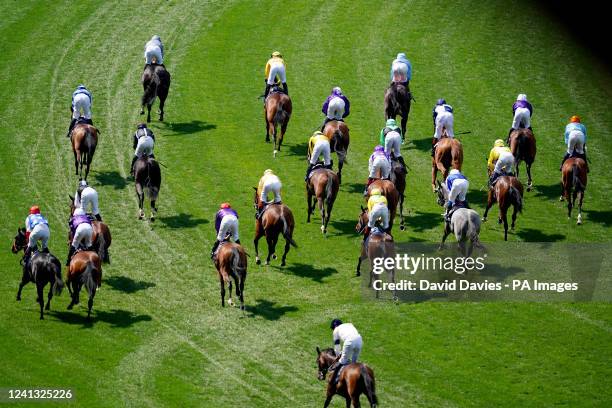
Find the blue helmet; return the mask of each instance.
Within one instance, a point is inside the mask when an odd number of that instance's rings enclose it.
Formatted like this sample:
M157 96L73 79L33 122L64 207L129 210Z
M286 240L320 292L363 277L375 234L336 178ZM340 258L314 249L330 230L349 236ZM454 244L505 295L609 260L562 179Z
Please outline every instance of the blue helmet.
M438 105L442 105L446 104L446 102L444 98L440 98L440 100L439 98L436 104Z
M344 323L339 319L333 319L331 323L330 328L333 330L338 326Z

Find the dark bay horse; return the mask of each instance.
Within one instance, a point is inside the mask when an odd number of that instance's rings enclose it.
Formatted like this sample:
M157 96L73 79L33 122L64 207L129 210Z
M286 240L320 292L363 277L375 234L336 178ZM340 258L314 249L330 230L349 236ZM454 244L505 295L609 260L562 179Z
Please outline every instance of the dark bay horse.
M532 185L531 167L535 159L536 153L536 141L532 131L527 128L520 128L512 131L509 137L509 142L510 148L515 160L515 171L516 177L519 177L519 167L521 160L525 162L528 178L527 191L531 191Z
M385 120L390 118L395 119L397 115L401 115L401 123L402 135L406 136L406 126L410 110L412 97L409 88L401 84L393 82L387 89L385 92Z
M261 262L258 253L258 242L261 237L265 235L268 246L268 253L265 264L268 265L271 257L275 260L277 257L275 251L279 236L282 234L286 241L284 251L282 258L281 266L286 266L286 258L291 246L298 247L292 237L295 225L295 221L291 210L285 204L279 203L277 204L268 204L260 218L256 220L254 244L256 255L256 264L260 266ZM259 207L259 198L256 187L255 190L254 205L257 210Z
M217 252L214 262L219 275L221 296L221 306L225 307L225 283L229 283L229 294L228 305L233 306L232 295L232 278L234 279L236 290L236 294L239 298L240 302L240 309L244 311L244 297L243 299L244 286L247 274L247 257L245 252L241 245L229 242L223 242Z
M379 188L381 191L383 196L387 198L389 213L389 230L393 229L392 228L397 211L398 204L400 199L399 193L396 188L393 182L389 180L378 179L373 181L368 188L367 191L366 198L365 196L366 204L369 199L371 191L375 188ZM400 220L400 225L404 224L403 223L403 219Z
M147 107L147 123L151 122L151 108L157 97L158 97L160 102L159 109L159 121L163 121L164 117L164 107L165 101L168 95L171 79L170 73L166 70L164 65L152 64L147 64L143 72L141 79L144 91L141 101L142 108L140 114L143 115L145 106Z
M97 252L103 262L110 263L110 259L109 248L112 242L112 237L108 225L101 221L92 220L93 236L92 235L93 250ZM69 195L70 201L70 216L72 217L75 209L73 196ZM69 242L73 241L69 231Z
M444 179L446 179L450 170L453 169L461 170L463 159L463 150L461 142L459 140L446 136L446 131L444 133L437 143L434 156L432 159L432 186L434 193L436 190L436 179L438 170L442 173Z
M310 223L311 214L314 213L315 207L313 197L316 197L318 207L321 214L321 233L326 234L328 225L335 200L339 190L339 177L332 170L323 168L318 168L313 170L306 184L306 188L308 208L308 213L307 222Z
M40 306L40 319L44 320L43 305L45 310L50 310L50 303L53 295L60 295L64 286L61 275L61 263L56 257L49 253L35 252L31 255L29 268L26 268L25 259L22 259L23 271L21 282L17 293L16 300L20 302L22 289L27 283L32 282L36 284L37 292L37 301ZM12 252L15 254L22 250L25 250L27 243L25 236L25 229L19 228L12 245ZM50 286L48 294L48 301L44 307L44 296L43 291L48 282Z
M83 178L83 166L86 167L84 180L86 180L89 172L91 163L97 146L99 130L93 126L85 123L78 123L73 129L70 136L74 156L75 166L75 174Z
M90 319L91 312L93 305L93 300L98 287L101 285L102 269L100 257L94 251L82 251L76 253L71 259L67 275L66 282L72 299L68 307L70 311L74 305L79 304L79 293L84 285L89 296L88 303L88 310L87 319Z
M562 194L560 198L561 202L564 198L567 202L568 214L568 220L571 216L572 209L575 205L576 200L578 193L580 196L578 210L577 224L582 225L582 215L581 213L584 194L587 184L587 163L581 158L569 158L564 163L562 167Z
M289 96L285 93L272 91L265 100L264 107L264 116L266 123L266 142L270 142L270 134L272 134L274 141L274 158L280 150L281 146L292 112L292 102ZM280 135L277 134L277 129L280 125Z
M514 230L516 218L518 213L522 212L523 206L523 187L518 178L511 176L500 176L494 187L489 189L487 206L482 220L486 222L488 212L495 202L498 202L500 211L498 221L499 224L503 223L504 227L504 240L507 241L508 226L507 215L508 210L511 205L513 206L512 220L511 229Z
M400 229L402 232L405 228L403 213L403 206L405 198L406 180L406 176L407 174L400 162L396 160L392 156L391 165L392 167L390 175L390 180L395 186L398 192L399 198L400 220Z
M377 399L374 373L372 369L363 363L352 363L344 366L336 384L332 384L332 380L335 375L334 371L331 371L330 379L327 385L326 396L324 407L328 407L333 396L337 394L345 398L346 402L346 407L350 407L352 401L353 408L357 408L361 406L359 400L361 393L365 395L371 407L376 407L378 402ZM338 357L332 348L322 350L318 347L316 348L317 354L318 379L322 381L325 380L330 367L337 361Z
M137 159L134 166L134 170L135 188L138 199L139 209L139 219L144 219L145 215L143 207L144 205L145 191L150 199L151 214L150 220L154 221L157 214L156 200L157 200L161 184L161 171L158 163L153 157L144 157L144 156Z
M340 184L342 177L342 169L345 162L350 142L349 128L344 121L332 120L326 124L323 130L323 134L329 139L332 152L336 152L338 159L338 177Z

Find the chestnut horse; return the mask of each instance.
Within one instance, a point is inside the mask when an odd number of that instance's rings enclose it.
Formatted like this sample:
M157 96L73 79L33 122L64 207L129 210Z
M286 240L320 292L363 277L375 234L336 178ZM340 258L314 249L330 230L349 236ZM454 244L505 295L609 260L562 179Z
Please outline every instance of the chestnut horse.
M352 363L345 366L340 374L336 384L332 383L336 373L332 370L330 374L330 379L327 385L326 396L324 407L328 407L333 396L337 394L345 398L347 407L350 407L352 401L353 407L357 408L361 406L359 400L361 394L365 394L371 407L376 407L378 403L375 388L375 379L373 369L362 363ZM338 359L333 349L330 348L322 350L316 346L317 355L318 379L322 381L326 378L329 369Z
M412 97L409 88L401 84L393 82L387 89L385 92L385 120L390 118L395 119L398 114L402 117L401 124L402 135L406 136L406 126L410 110Z
M387 201L389 212L389 232L392 228L397 211L397 207L400 200L399 193L394 184L389 180L378 179L373 181L368 187L366 197L365 196L366 204L369 199L372 189L377 188L381 190L383 196L387 197ZM403 217L400 221L400 225L403 225Z
M436 144L434 157L432 159L432 186L434 193L436 190L436 179L438 170L442 173L444 180L448 176L449 170L454 169L461 170L463 159L463 150L461 142L458 140L447 136L446 131L444 131L443 135Z
M105 263L110 263L110 259L109 248L112 242L112 236L109 227L103 221L92 220L93 235L92 236L92 245L93 249ZM69 195L70 201L70 216L72 217L75 209L73 196ZM72 242L72 237L69 232L69 242Z
M88 302L88 308L87 319L90 319L93 302L97 289L101 284L102 270L100 257L94 251L83 251L75 253L70 262L69 269L67 273L66 283L72 299L67 309L72 310L73 306L79 304L79 294L82 287L85 286L89 297Z
M159 109L159 121L163 121L164 117L164 105L168 94L171 81L170 73L166 70L164 65L152 64L147 64L143 72L141 79L144 91L141 101L141 110L140 114L143 115L145 105L147 108L147 123L151 122L151 108L157 97L158 97L160 102Z
M85 123L77 123L73 129L70 136L74 156L75 166L75 174L80 176L82 179L83 170L83 166L85 166L85 175L84 179L86 180L89 172L91 163L95 152L98 140L99 130L93 126Z
M572 209L575 205L576 200L578 193L580 196L578 210L577 224L582 225L582 215L581 213L584 194L587 184L587 163L581 158L573 158L573 157L566 160L562 167L562 194L559 201L567 200L568 214L568 220L571 216Z
M274 148L273 155L275 158L280 149L292 111L292 102L290 98L287 94L272 90L269 94L264 103L264 116L266 123L266 142L270 142L270 134L272 134L274 141ZM280 135L277 135L277 129L280 124Z
M323 131L323 133L330 141L331 152L336 152L338 159L338 177L339 183L341 183L342 177L342 169L345 162L350 142L349 128L344 121L333 120L325 124Z
M258 242L261 237L265 235L268 246L268 253L265 264L269 266L270 258L277 259L275 251L279 236L282 234L286 242L282 259L281 266L286 266L286 257L292 245L297 249L297 245L293 239L292 236L295 225L294 217L290 209L285 205L281 203L270 203L265 208L259 219L256 219L254 244L256 255L256 264L260 266L261 262L258 253ZM258 209L260 204L260 198L255 187L254 203L255 209Z
M310 223L311 214L314 213L315 207L313 197L316 197L317 202L321 215L321 233L326 234L333 206L339 190L339 176L330 169L320 168L313 170L306 184L307 199L308 207L308 213L307 222Z
M233 306L232 295L232 283L231 278L235 280L236 294L240 300L240 309L244 311L244 301L243 296L244 288L247 272L247 257L245 252L241 245L230 242L222 242L215 257L214 262L219 275L221 296L221 305L225 308L225 283L229 283L229 294L228 305Z
M516 177L519 177L519 167L521 160L525 161L528 178L527 191L531 191L532 185L531 167L535 159L536 153L536 141L532 131L527 128L520 128L512 131L509 137L509 142L510 148L515 160L515 171Z
M518 213L522 212L523 206L523 187L518 178L511 176L500 176L494 187L489 189L487 206L483 217L483 221L487 221L487 215L489 210L497 200L500 211L498 221L500 225L503 221L504 229L504 240L507 241L508 226L507 215L508 210L511 205L513 206L512 220L511 229L514 230L516 218Z

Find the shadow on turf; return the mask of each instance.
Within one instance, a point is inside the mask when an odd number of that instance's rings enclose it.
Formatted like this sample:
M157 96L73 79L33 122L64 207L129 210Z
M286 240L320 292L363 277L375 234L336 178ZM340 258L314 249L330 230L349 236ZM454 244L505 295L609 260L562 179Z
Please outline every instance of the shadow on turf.
M166 129L174 133L164 135L167 136L175 136L193 134L217 128L216 124L209 123L198 120L193 120L190 122L170 123L166 122L162 122Z
M443 216L441 215L444 210L440 206L440 211L436 212L426 212L416 211L405 217L405 221L409 229L416 232L421 232L429 230L437 227L441 227L443 223ZM442 232L442 228L440 228L441 234Z
M191 214L182 213L172 216L160 217L159 220L165 227L170 228L192 228L202 224L210 223L205 219L197 218L193 218Z
M248 314L249 313L248 317L253 317L260 316L267 320L273 321L277 320L281 317L288 312L293 312L298 310L298 308L294 306L275 306L276 303L263 299L256 299L257 304L254 306L246 305L245 308Z
M590 221L599 223L607 227L611 225L612 215L612 211L608 210L609 211L605 211L589 210L583 209L583 212L586 213L586 222Z
M363 197L363 194L365 186L365 182L363 183L343 183L340 187L341 190L346 191L349 193L358 193L362 195ZM365 205L365 200L364 202L364 207ZM359 215L358 213L357 216Z
M427 152L431 152L432 140L432 136L420 139L413 139L410 141L411 143L416 149Z
M316 268L311 265L307 264L297 263L293 263L289 266L282 269L299 277L309 278L318 283L323 283L323 279L330 276L335 273L338 273L337 269L328 267L322 268Z
M124 189L128 185L128 181L116 171L105 171L103 172L98 172L92 173L96 182L103 186L109 185L114 187L114 189L119 190Z
M110 324L112 328L124 328L131 327L133 324L144 321L151 321L152 317L146 314L138 315L130 311L117 309L113 309L109 311L99 310L95 310L95 303L92 313L92 319L88 321L86 318L86 313L87 297L81 294L81 303L75 307L74 311L53 311L49 313L65 323L72 324L81 325L85 328L89 328L93 327L95 323L102 322Z
M350 220L345 219L341 220L333 220L333 218L330 221L331 226L342 233L335 235L352 235L356 237L358 236L356 231L356 227L358 219L358 213L356 213L354 220ZM333 212L331 216L333 217Z
M543 197L547 199L554 200L558 200L561 194L561 188L560 183L556 183L551 185L534 185L534 192L536 197ZM526 192L525 194L530 194Z
M521 228L515 232L515 235L528 242L552 242L561 241L565 239L565 235L557 234L546 234L541 231L536 229L526 228Z
M288 155L297 156L303 157L305 161L307 156L307 152L308 148L307 143L303 143L305 144L290 144L284 145L283 143L282 147L286 149L287 152L288 150Z
M128 277L122 276L113 276L104 280L104 284L106 284L112 288L112 289L126 293L134 293L141 290L145 290L151 287L155 287L157 285L152 282L140 281L136 281Z

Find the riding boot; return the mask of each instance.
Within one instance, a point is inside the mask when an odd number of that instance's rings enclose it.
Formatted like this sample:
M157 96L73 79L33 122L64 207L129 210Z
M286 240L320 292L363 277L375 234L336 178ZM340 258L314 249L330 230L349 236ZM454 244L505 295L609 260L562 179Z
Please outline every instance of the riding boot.
M563 158L561 163L559 171L560 170L561 172L564 162L570 157L570 153L567 153L567 151Z
M499 174L495 172L493 172L489 179L488 184L489 188L492 188L494 185L496 181L499 176Z
M29 247L31 246L26 246L26 249L25 249L23 258L24 262L24 267L27 269L29 269L30 262L33 251L34 248Z
M333 160L330 160L330 164L328 165L324 165L324 168L329 169L331 169L329 170L333 169Z
M341 369L343 366L342 364L338 363L335 368L333 380L332 378L332 383L336 388L338 382ZM330 368L331 370L331 367Z
M313 165L309 163L308 167L307 168L305 178L304 180L307 182L311 171L314 166L315 165Z
M234 241L236 242L235 243L239 245L241 245L240 240L238 239Z
M283 87L284 93L288 95L288 87L286 82L283 82L282 86L283 84Z
M101 218L100 214L95 214L95 219L100 222L102 222L102 218Z
M211 254L210 255L211 259L213 259L216 251L220 244L220 241L218 240L216 240L211 250Z
M272 86L266 83L266 87L264 93L264 100L266 99L269 93L271 87Z
M70 264L70 262L76 251L76 248L71 245L69 251L67 258L66 265L67 266L71 265Z
M72 118L70 123L68 131L66 137L70 137L72 131L76 123L76 119Z
M44 247L41 251L42 253L46 253L46 254L50 253L48 247Z
M134 171L134 167L135 163L138 158L137 156L134 156L132 159L130 170L130 175L134 177L135 176Z

